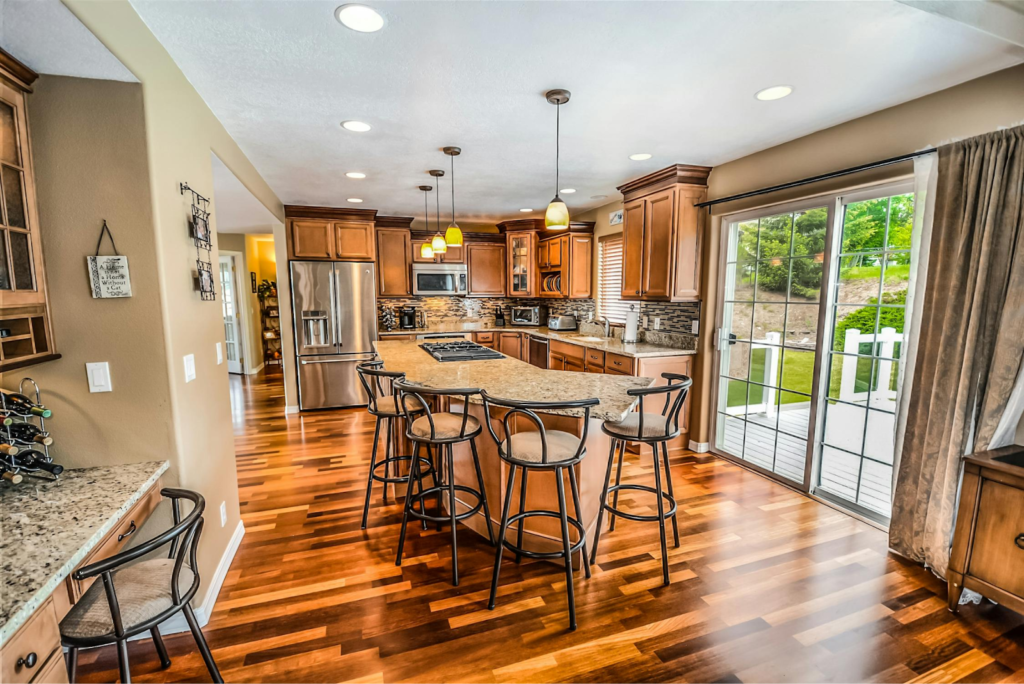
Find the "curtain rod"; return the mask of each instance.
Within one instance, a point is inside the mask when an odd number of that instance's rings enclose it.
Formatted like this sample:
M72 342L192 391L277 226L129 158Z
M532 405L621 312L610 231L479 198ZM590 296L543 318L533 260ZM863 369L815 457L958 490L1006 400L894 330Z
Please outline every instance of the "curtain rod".
M797 187L872 169L879 168L913 159L917 157L936 152L936 147L928 149L862 165L786 183L695 204L696 207L706 207Z

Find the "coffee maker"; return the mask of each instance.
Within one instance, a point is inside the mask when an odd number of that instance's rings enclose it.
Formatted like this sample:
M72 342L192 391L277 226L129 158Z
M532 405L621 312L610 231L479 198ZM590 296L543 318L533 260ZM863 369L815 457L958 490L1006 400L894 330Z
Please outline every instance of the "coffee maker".
M399 327L403 329L415 329L417 326L417 314L418 310L417 307L407 306L401 308L399 311Z

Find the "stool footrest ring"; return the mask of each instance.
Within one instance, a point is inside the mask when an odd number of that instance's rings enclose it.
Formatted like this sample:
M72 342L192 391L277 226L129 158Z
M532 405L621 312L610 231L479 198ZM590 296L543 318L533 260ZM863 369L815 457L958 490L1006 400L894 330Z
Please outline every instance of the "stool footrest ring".
M659 492L654 487L640 484L622 484L612 486L608 488L608 494L610 495L619 490L625 490L640 491L656 495L660 494L668 503L670 507L663 512L666 519L676 513L677 509L677 505L674 497L666 492ZM660 517L656 514L649 515L628 513L621 511L605 501L601 503L605 510L609 511L615 515L630 520L644 522L658 522Z
M502 539L503 546L510 551L533 559L547 559L564 558L565 554L563 550L551 552L539 552L522 549L507 539ZM509 517L506 526L506 535L515 523L533 517L547 517L561 520L560 512L545 510L533 510L520 513ZM570 546L570 554L582 549L586 539L584 529L581 523L572 517L567 517L567 523L577 531L578 540Z
M413 456L392 456L392 457L380 460L375 464L372 476L373 480L378 482L395 484L408 482L409 475L399 476L388 476L378 475L376 471L382 468L387 464L395 464L403 462L407 462L411 463ZM421 471L420 472L421 476L433 474L433 467L428 459L421 457L419 459ZM426 470L422 469L426 466Z
M449 485L438 485L424 490L411 496L409 508L409 516L422 520L438 523L451 522L451 517L447 515L443 516L433 516L425 513L425 499L429 496L433 496L439 493L449 494ZM472 516L481 510L483 503L483 498L477 490L461 485L454 485L455 490L469 494L477 498L477 503L465 512L456 514L456 521L463 520ZM418 502L421 510L415 509Z

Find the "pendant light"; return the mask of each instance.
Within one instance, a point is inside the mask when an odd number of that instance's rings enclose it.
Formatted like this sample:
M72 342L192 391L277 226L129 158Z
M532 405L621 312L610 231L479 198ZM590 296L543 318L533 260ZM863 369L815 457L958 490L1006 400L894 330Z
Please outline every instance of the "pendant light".
M447 246L456 246L461 247L463 244L463 234L455 219L454 194L454 157L461 153L461 148L449 146L443 148L443 152L451 157L451 175L452 221L448 226L445 235L445 241Z
M568 102L570 97L570 91L562 89L553 89L544 94L549 103L556 105L556 182L555 186L556 192L554 197L548 205L545 215L545 227L550 230L563 230L569 228L570 219L567 206L558 195L559 179L560 143L560 106Z
M434 255L443 254L447 253L447 244L444 237L440 232L439 203L440 179L446 173L442 170L430 170L429 173L438 180L438 192L435 193L436 199L436 232L431 241L432 250Z
M420 248L420 257L424 259L434 259L434 254L431 243L425 241ZM433 189L432 186L421 185L419 188L424 193L425 213L425 224L429 230L429 213L427 201L427 193Z

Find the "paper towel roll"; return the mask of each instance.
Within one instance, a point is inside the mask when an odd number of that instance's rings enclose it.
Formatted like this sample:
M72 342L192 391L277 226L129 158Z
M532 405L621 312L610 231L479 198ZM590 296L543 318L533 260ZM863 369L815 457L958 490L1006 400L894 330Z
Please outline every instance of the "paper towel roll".
M622 340L626 343L634 343L637 341L638 329L638 319L639 315L635 308L635 305L631 305L626 318L625 329Z

